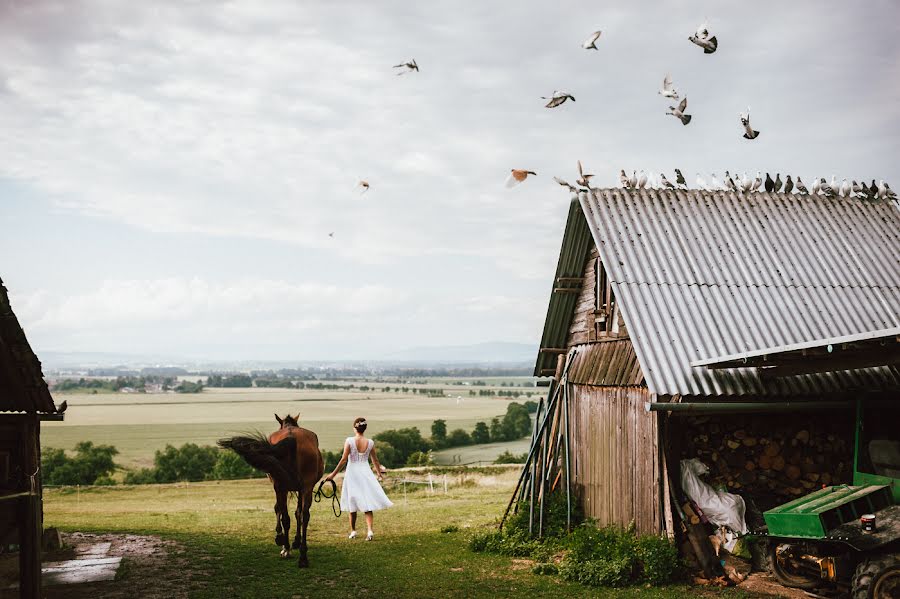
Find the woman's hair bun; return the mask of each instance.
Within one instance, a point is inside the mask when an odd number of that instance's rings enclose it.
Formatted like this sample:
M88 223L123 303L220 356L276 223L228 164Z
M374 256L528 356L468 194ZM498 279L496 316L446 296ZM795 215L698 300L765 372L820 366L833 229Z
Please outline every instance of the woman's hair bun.
M353 427L356 431L361 433L365 431L367 427L367 423L365 418L356 418L353 423Z

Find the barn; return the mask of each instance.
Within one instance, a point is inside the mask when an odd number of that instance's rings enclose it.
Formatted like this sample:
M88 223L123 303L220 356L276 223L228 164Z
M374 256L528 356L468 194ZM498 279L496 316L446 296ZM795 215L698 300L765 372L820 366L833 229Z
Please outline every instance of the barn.
M761 192L741 195L726 191L597 189L579 194L570 204L534 374L564 384L571 491L586 515L602 525L633 523L639 532L674 534L673 513L680 459L697 457L710 467L713 481L747 497L763 510L825 483L851 482L853 400L897 400L900 392L900 209L891 201Z
M62 420L62 414L57 411L43 377L40 363L32 350L10 305L7 290L0 279L0 542L4 547L17 546L19 553L19 592L21 597L36 598L41 596L42 491L40 465L40 424L42 420Z

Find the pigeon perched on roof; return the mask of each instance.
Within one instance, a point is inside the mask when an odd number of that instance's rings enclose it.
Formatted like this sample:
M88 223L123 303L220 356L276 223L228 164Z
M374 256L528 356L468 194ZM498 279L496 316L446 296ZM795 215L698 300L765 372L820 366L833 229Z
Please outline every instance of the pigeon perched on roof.
M842 197L848 197L850 193L851 189L851 184L844 178L841 183L839 187L839 195Z
M739 113L741 123L744 128L745 132L743 137L750 140L754 139L759 136L759 131L753 130L750 124L750 108L748 107L746 113Z
M791 179L791 175L787 175L786 178L784 185L784 193L789 194L791 193L794 187L794 183Z
M670 114L681 120L682 124L685 125L689 124L693 116L685 114L684 113L687 107L687 98L681 99L681 101L677 107L671 106L669 107L669 111L665 114Z
M555 182L564 187L568 188L572 193L576 193L579 191L576 187L565 181L555 176L553 178Z
M629 184L631 188L636 188L637 186L638 179L636 171L633 170L631 177L629 179Z
M636 187L641 189L646 187L648 178L645 172L641 170L636 182Z
M682 186L686 189L687 188L687 184L685 179L680 169L676 168L675 167L676 179L676 184Z
M558 91L554 91L552 97L541 97L541 99L547 99L548 103L544 106L547 108L554 108L559 106L564 103L568 100L575 101L575 97L566 92Z
M805 184L804 184L799 176L798 175L796 182L796 189L797 189L799 193L807 195L809 194L809 191Z
M582 48L587 49L591 49L598 50L595 44L597 40L601 37L602 32L599 30L592 33L587 40L583 41Z
M734 181L729 172L726 169L724 180L724 185L726 190L736 192L737 188Z
M751 192L755 192L759 190L763 183L761 176L761 172L757 170L757 173L751 187Z
M864 183L861 185L855 180L851 180L851 192L859 194L866 194L867 190Z
M780 177L780 173L776 173L776 179L774 183L774 191L777 193L781 191L783 183Z
M56 413L60 414L64 413L67 409L67 400L64 400L56 409Z
M880 199L885 199L888 195L888 187L885 183L883 179L879 181L877 188L877 197Z
M510 188L515 186L519 184L527 179L528 175L536 176L537 172L521 169L511 169L511 173L506 182L506 187Z
M753 183L753 179L747 176L746 172L742 175L741 186L742 192L746 193L751 191Z
M703 48L705 54L713 54L717 49L717 39L715 36L703 38L695 34L689 37L688 40Z
M709 187L713 190L720 190L725 187L719 182L715 173L712 173L711 175Z
M675 189L675 185L672 184L666 177L664 173L660 173L660 182L662 186L663 187L667 189Z
M627 189L631 187L629 179L624 170L625 169L620 169L619 181L623 188Z
M766 174L765 187L765 191L770 193L774 191L775 186L775 182L771 178L768 172Z
M366 180L360 180L356 186L362 188L361 194L362 194L366 193L369 189L370 187L370 183Z
M662 87L658 92L662 96L676 100L678 100L679 96L677 90L673 86L671 75L667 73L664 78L663 82Z
M576 181L576 184L586 188L591 189L590 182L589 180L595 175L591 174L584 174L582 164L580 160L577 161L579 177Z
M398 64L393 66L393 68L404 69L396 74L398 75L403 75L414 71L418 72L419 68L414 58L410 61Z
M815 195L819 195L822 187L822 183L825 179L815 178L814 177L812 185L812 193Z
M897 199L897 195L890 187L888 183L881 180L884 187L884 191L885 197L889 199L895 200Z
M710 191L709 187L706 182L698 172L696 178L696 183L699 189L705 190L706 191Z

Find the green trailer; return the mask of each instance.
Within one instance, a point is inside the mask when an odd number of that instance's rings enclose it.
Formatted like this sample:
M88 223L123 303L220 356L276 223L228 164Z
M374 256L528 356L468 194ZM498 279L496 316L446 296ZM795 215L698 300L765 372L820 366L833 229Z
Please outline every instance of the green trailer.
M753 536L766 540L770 570L779 581L788 586L806 589L820 588L850 596L854 599L900 599L900 409L895 406L857 400L853 484L828 486L765 512L766 530ZM864 515L872 524L862 522Z

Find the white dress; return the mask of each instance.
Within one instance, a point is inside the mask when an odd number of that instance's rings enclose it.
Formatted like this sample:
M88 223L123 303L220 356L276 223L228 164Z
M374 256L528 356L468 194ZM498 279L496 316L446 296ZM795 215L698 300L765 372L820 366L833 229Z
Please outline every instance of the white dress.
M354 437L348 437L345 442L350 448L346 469L341 490L340 505L341 510L347 512L363 512L374 511L390 507L393 505L384 492L375 475L369 466L369 456L374 446L374 441L369 439L365 452L361 453L357 450L356 441Z

